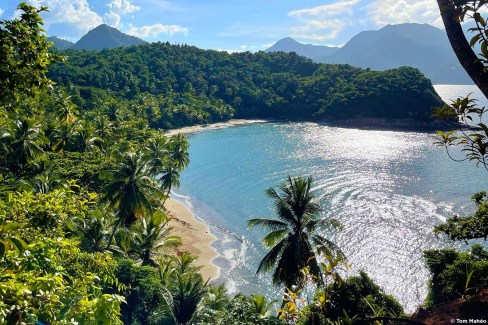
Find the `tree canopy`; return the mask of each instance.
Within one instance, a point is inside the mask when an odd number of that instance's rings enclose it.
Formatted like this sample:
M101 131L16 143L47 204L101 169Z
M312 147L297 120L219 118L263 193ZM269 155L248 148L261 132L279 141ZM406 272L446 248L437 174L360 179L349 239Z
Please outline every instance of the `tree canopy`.
M61 52L69 58L66 62L53 64L48 76L65 87L78 107L87 108L103 104L111 98L116 99L120 106L137 109L134 113L138 116L147 118L151 126L159 128L171 128L191 124L215 122L233 117L246 118L296 118L309 119L369 117L407 119L426 121L430 120L431 108L443 104L430 83L417 69L406 67L384 71L365 70L347 65L327 65L315 63L294 53L236 53L232 54L210 50L203 50L187 45L171 45L167 43L155 43L134 47L118 48L96 52L70 50Z

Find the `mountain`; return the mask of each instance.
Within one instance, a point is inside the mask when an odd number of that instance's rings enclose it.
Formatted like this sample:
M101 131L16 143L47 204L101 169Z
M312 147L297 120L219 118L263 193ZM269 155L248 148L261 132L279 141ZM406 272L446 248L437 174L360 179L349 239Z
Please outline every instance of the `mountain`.
M146 42L136 37L125 34L114 28L108 26L103 24L90 31L71 47L72 49L79 50L95 50L110 49L120 47L146 44Z
M410 24L388 25L376 31L363 31L356 35L342 47L331 54L326 54L319 56L306 56L320 63L335 63L348 64L363 68L370 68L374 70L385 70L405 66L411 66L419 69L435 84L473 84L472 80L461 66L450 45L445 31L426 24Z
M335 53L340 48L336 47L323 46L308 44L303 44L298 42L292 38L288 37L280 40L264 52L294 52L300 55L313 59L317 57L331 55Z
M54 47L59 50L65 50L72 47L75 44L71 42L70 41L59 38L55 36L50 36L52 37L48 37L47 40L48 42L52 42L54 43L53 46Z

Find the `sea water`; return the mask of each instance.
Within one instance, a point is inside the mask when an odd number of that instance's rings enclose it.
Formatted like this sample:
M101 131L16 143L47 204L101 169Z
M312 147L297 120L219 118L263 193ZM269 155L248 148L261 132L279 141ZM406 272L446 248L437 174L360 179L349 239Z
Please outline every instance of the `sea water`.
M255 275L256 267L266 251L261 242L265 233L258 229L247 229L247 221L251 218L274 216L272 201L264 193L267 188L277 186L289 176L314 176L314 192L320 198L323 218L339 219L343 231L324 233L343 249L352 267L347 271L351 275L362 269L368 273L388 294L392 294L403 305L407 312L412 312L426 298L429 275L422 256L423 250L455 245L433 235L432 228L455 214L464 215L475 210L470 198L476 191L487 190L488 172L470 163L460 163L450 160L443 149L434 145L433 133L417 132L383 131L335 127L323 124L305 123L277 123L255 124L202 132L189 136L191 165L181 174L181 186L176 192L190 207L197 217L205 221L218 239L212 244L221 255L213 262L222 269L219 281L225 282L230 293L265 293L270 297L277 297L281 289L271 285L269 275ZM478 98L483 98L475 86L439 86L435 88L445 101L471 93Z

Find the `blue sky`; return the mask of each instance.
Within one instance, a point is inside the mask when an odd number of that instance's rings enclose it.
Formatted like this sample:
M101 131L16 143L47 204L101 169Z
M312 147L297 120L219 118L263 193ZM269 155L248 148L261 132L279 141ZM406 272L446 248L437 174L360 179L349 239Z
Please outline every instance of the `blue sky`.
M300 1L292 0L132 0L28 0L27 2L36 6L49 6L50 12L43 15L47 34L75 41L91 29L103 23L113 26L126 33L134 35L148 41L168 41L172 43L185 43L203 48L233 51L258 51L268 47L281 38L290 36L304 43L339 46L344 44L353 36L363 30L379 29L385 25L409 22L426 23L442 27L435 0L304 0ZM0 0L0 19L12 19L16 14L15 9L19 1L15 0Z

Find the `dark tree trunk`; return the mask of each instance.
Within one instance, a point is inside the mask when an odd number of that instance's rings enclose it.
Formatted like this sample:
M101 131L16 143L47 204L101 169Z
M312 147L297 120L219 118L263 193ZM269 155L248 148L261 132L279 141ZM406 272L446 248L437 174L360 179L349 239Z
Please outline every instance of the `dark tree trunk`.
M452 0L437 0L443 22L451 45L460 63L474 82L486 97L488 98L488 73L485 69L485 67L474 52L466 38L461 25L456 19L457 13L457 9Z

